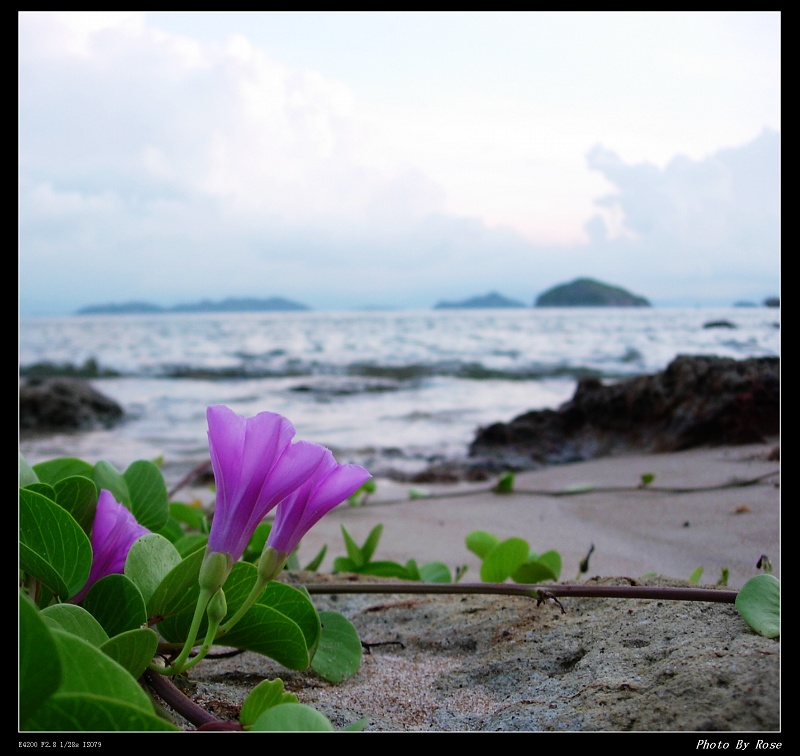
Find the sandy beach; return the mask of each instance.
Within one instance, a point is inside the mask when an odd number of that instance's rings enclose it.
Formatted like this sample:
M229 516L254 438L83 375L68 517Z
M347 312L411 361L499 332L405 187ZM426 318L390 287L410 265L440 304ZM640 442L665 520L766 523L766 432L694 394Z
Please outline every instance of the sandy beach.
M368 731L549 731L767 732L780 730L780 642L752 632L732 604L683 601L570 598L559 604L499 595L326 594L324 590L313 595L317 608L345 614L367 646L358 674L340 684L323 682L312 671L290 672L254 653L204 661L193 672L195 703L223 718L235 719L238 705L257 681L279 677L300 701L320 710L339 729L364 717ZM462 582L479 582L479 563L463 543L470 530L484 529L502 538L523 536L534 551L558 550L563 558L562 582L573 582L591 544L596 547L581 581L628 586L630 577L645 585L690 585L687 581L697 566L703 566L702 587L716 583L723 568L729 570L728 587L737 589L758 572L756 561L765 553L780 577L780 520L779 461L769 456L777 446L777 438L768 444L698 449L678 453L627 456L559 466L516 475L516 494L492 494L490 484L425 487L431 498L408 500L409 486L379 479L374 497L362 506L341 506L322 519L301 543L301 561L310 559L325 544L329 549L318 573L286 573L289 582L330 583L338 578L329 574L335 557L345 555L342 526L361 544L377 523L385 527L373 560L443 562L451 568L469 566ZM639 488L644 473L656 476L646 489ZM357 582L381 582L380 578L360 577Z
M420 565L430 561L442 561L452 570L466 564L465 581L479 581L480 561L466 548L465 538L472 530L486 530L502 540L513 536L524 538L534 552L558 551L562 558L561 582L574 581L591 545L595 545L585 577L637 577L653 573L687 581L698 566L704 568L700 583L716 583L726 568L730 588L738 588L758 571L756 564L762 554L770 558L775 576L780 577L780 462L769 458L779 441L772 438L768 443L729 447L703 448L674 453L635 455L554 466L515 475L514 493L501 495L491 492L496 481L470 484L415 486L378 478L375 494L361 506L340 505L309 532L300 546L299 559L304 566L326 544L328 549L320 571L331 571L334 557L346 554L341 528L345 528L360 546L378 523L384 531L373 559L401 562L413 559ZM654 475L653 482L642 488L642 474ZM411 490L429 498L410 499Z

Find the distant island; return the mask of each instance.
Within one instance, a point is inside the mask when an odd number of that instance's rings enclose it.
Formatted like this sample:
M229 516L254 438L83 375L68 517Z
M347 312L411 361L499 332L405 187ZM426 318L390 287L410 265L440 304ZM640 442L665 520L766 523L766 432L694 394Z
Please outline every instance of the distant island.
M490 308L520 308L525 307L525 304L519 301L508 298L496 292L492 292L483 296L475 296L465 300L454 302L440 301L434 307L434 309L465 308L477 309Z
M279 297L272 297L267 299L245 298L230 298L217 302L206 300L196 303L177 305L170 308L161 307L145 302L131 302L119 304L111 304L87 306L78 310L76 315L143 314L193 313L210 313L288 311L310 311L308 306Z
M650 302L643 297L632 294L622 288L613 286L588 278L578 278L572 282L555 286L537 297L534 307L651 307Z

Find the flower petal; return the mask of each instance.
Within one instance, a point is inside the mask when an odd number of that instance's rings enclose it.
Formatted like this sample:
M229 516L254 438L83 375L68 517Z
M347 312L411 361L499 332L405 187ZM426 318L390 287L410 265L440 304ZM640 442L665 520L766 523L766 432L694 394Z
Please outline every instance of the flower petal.
M208 544L209 551L227 553L233 562L240 558L259 523L279 502L307 480L321 461L325 449L309 442L292 442L296 431L290 421L277 413L263 412L245 420L227 407L219 405L207 408L210 453L217 487L217 499Z
M323 458L316 470L313 477L278 505L272 528L267 542L274 550L287 554L291 553L310 529L326 514L345 500L371 477L365 469L357 465L337 465L331 452L325 448Z
M81 590L72 600L79 603L93 584L106 575L123 573L126 559L132 545L138 538L150 532L148 529L138 523L132 513L123 505L117 502L109 491L101 490L98 499L91 537L93 556L89 578Z

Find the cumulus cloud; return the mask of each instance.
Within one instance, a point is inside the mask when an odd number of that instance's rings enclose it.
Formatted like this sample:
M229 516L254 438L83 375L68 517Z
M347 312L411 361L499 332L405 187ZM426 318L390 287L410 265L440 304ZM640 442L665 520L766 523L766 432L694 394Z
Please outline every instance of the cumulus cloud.
M765 245L775 247L779 216L779 168L780 152L779 138L776 133L765 130L757 139L738 149L723 149L703 160L695 161L678 155L662 170L651 164L627 165L613 152L597 145L587 156L588 167L602 173L618 190L598 200L599 206L622 213L624 227L639 239L659 237L690 247L738 247L737 241L748 228L764 239Z
M241 35L215 45L150 28L141 14L101 15L30 13L20 16L20 131L19 150L20 304L23 314L61 312L104 301L146 300L166 305L206 298L282 295L323 309L379 303L418 307L495 290L530 303L546 287L585 274L630 288L654 301L672 299L676 291L700 297L713 281L722 303L744 297L741 280L774 294L779 268L779 135L767 130L748 145L720 150L700 161L678 156L662 168L646 163L628 164L609 147L596 146L587 154L587 167L614 189L597 200L597 213L585 222L588 243L538 245L518 230L447 211L448 191L427 169L392 150L374 119L364 117L354 93L343 82L279 63ZM530 182L541 181L533 162Z
M231 36L221 45L201 45L134 24L105 28L87 41L82 31L80 54L73 52L78 42L50 48L33 45L21 49L21 76L25 81L21 104L23 135L19 159L25 176L51 178L65 190L99 191L110 187L129 198L146 189L147 195L181 196L194 200L197 194L218 200L221 211L233 216L273 212L296 222L322 217L363 220L381 194L396 192L408 169L398 166L382 172L370 164L366 153L372 136L355 111L353 95L345 85L310 71L291 69L272 60L242 37ZM22 42L47 34L46 26L62 23L59 16L33 18ZM435 189L410 196L437 199ZM60 34L67 39L74 34L66 24Z
M751 277L775 288L780 267L780 138L776 132L764 130L756 139L740 147L722 149L702 160L694 160L678 155L662 169L647 163L628 165L612 151L597 145L587 155L588 167L602 173L617 190L597 200L601 213L592 218L589 227L593 242L610 261L620 254L630 257L636 256L644 270L653 270L653 277L686 275L689 287L698 291L719 285L721 300L728 294L731 277Z

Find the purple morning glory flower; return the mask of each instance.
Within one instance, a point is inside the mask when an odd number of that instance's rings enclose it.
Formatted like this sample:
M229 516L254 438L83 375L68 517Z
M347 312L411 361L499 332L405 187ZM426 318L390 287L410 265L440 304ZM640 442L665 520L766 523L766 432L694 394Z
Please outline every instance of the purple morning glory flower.
M302 441L294 442L295 429L289 420L277 413L263 412L249 418L243 418L222 404L207 408L208 432L211 459L217 488L216 504L208 541L207 554L222 553L228 556L228 568L241 557L258 524L274 507L307 480L323 459L326 449L320 445Z
M71 601L78 604L85 596L94 583L106 575L123 573L128 552L135 541L142 536L151 533L148 529L138 523L132 513L123 505L117 502L109 490L100 490L91 536L91 542L93 557L89 578L80 592Z
M311 527L330 511L361 487L371 476L364 468L353 464L337 464L332 453L325 448L323 458L309 479L295 491L289 495L278 504L274 520L267 542L267 546L286 556L291 554Z

